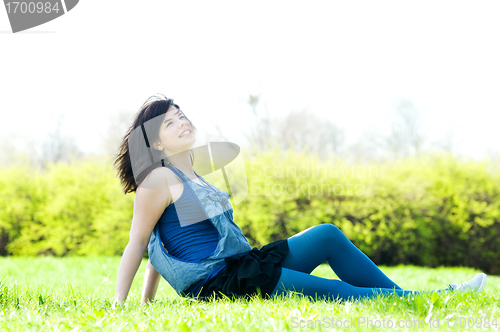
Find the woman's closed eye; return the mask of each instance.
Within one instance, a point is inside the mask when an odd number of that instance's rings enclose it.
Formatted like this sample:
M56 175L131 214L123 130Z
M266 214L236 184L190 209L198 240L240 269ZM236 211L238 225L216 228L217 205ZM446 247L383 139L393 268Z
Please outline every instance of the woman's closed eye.
M173 123L170 121L169 121L166 126L167 127L171 124ZM178 118L180 119L185 118L187 118L183 115Z

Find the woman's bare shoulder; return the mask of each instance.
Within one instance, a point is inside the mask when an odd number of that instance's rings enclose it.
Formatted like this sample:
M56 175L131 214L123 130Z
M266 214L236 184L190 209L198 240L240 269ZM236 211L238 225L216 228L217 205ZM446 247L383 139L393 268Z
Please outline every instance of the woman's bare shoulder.
M173 185L181 183L180 179L177 177L173 171L166 167L158 167L153 169L139 186L139 188L148 189L169 189Z

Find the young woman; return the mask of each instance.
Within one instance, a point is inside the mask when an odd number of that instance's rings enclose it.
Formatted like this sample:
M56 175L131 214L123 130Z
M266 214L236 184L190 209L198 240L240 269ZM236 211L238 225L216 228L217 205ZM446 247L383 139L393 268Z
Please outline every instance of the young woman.
M294 290L312 298L351 300L383 294L415 294L420 292L404 290L387 277L371 260L349 241L339 228L331 224L321 224L305 230L289 238L268 244L260 249L252 248L238 226L234 223L229 194L210 184L193 170L194 156L191 149L196 141L197 129L174 101L159 94L148 99L140 109L122 142L115 163L125 193L135 192L134 211L129 242L124 251L119 268L114 303L122 304L126 299L132 282L147 247L149 256L144 279L141 304L154 300L161 275L182 296L189 296L201 299L224 296L237 297L259 294L266 298ZM447 288L437 291L473 290L482 291L486 283L486 275L480 273L468 282L452 284ZM341 280L326 279L310 275L314 268L326 261Z

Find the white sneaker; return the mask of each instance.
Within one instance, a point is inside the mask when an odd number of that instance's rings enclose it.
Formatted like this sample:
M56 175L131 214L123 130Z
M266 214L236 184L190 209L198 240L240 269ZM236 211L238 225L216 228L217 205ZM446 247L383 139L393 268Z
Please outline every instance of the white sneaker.
M483 273L480 273L470 280L466 282L460 283L453 283L449 284L449 289L453 291L458 291L456 290L463 291L473 290L480 293L484 288L486 284L487 280L487 276Z

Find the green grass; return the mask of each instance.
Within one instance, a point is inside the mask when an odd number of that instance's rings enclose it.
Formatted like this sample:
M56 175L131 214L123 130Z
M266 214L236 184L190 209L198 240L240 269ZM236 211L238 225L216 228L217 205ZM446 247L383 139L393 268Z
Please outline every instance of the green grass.
M162 279L154 304L140 307L140 296L146 261L143 262L133 283L125 308L111 309L120 257L101 257L97 258L79 257L56 258L52 257L8 257L0 259L0 331L39 331L138 330L187 331L191 330L224 331L236 330L267 331L297 330L293 326L313 324L316 319L316 327L307 330L332 330L328 326L333 320L342 319L357 321L359 331L377 329L367 328L362 319L370 319L377 325L392 319L395 323L402 319L412 325L420 320L435 322L439 319L439 330L451 330L452 320L448 329L445 317L474 317L489 318L490 322L496 317L500 325L500 277L489 276L487 285L482 294L466 293L427 294L402 298L392 296L341 303L321 301L312 301L294 294L281 299L266 300L258 299L247 300L202 302L178 297L169 284ZM411 266L380 267L395 282L406 289L427 290L445 288L449 282L460 282L468 280L479 271L467 268L423 268ZM328 278L336 278L327 265L321 265L312 274ZM406 330L430 330L428 323L424 323L425 328L411 327ZM454 330L461 331L459 320ZM495 332L498 328L484 329ZM325 323L320 329L319 321Z

